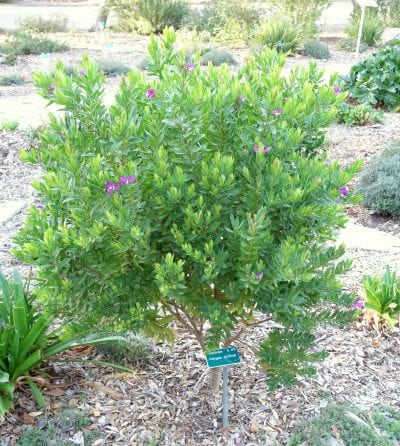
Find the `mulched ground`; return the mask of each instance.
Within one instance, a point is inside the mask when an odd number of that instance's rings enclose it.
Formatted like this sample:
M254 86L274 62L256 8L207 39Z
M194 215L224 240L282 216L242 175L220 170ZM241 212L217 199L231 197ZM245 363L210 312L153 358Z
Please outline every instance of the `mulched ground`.
M42 417L56 413L66 406L88 412L93 422L93 429L98 430L105 445L145 445L150 443L169 446L180 445L273 445L275 440L284 443L290 433L298 423L323 411L330 400L347 401L366 409L380 402L400 406L400 339L398 333L387 335L366 326L366 322L356 322L344 328L320 328L316 334L319 348L326 350L332 354L318 368L318 375L313 379L302 380L295 389L270 392L266 386L263 372L256 364L256 357L253 350L269 331L268 323L258 326L244 338L244 344L238 344L243 361L240 365L230 368L230 413L231 429L225 432L220 429L221 411L219 395L210 395L207 385L208 373L203 356L193 339L183 335L177 326L177 343L172 347L154 344L151 360L133 366L136 372L132 375L116 373L110 370L60 363L50 366L50 377L44 392L49 405L39 412L27 392L21 390L16 401L16 408L0 421L0 437L3 445L12 445L26 426L24 422L37 423ZM387 143L399 137L400 115L387 113L382 124L364 127L332 126L328 132L328 146L329 160L337 159L343 166L362 157L366 162ZM41 173L38 168L18 162L18 150L31 144L26 134L18 132L0 132L0 202L23 199L30 203L35 201L35 195L29 183ZM353 270L342 279L347 290L358 292L363 274L382 272L387 263L400 270L400 254L395 253L379 255L376 251L349 250L346 255L353 259ZM22 212L0 229L0 267L7 271L18 265L8 252L11 245L11 237L19 227L24 217ZM397 221L371 215L364 207L348 207L348 213L356 222L399 234L400 227ZM112 46L121 50L111 54L132 66L145 51L145 39L133 48L131 38L124 36L121 42L114 39ZM101 47L83 35L77 37L89 47L105 56L109 55L108 41L103 35L91 34ZM21 73L28 75L44 61L32 55L21 63ZM79 58L82 50L69 51L66 58ZM11 94L0 87L0 94Z

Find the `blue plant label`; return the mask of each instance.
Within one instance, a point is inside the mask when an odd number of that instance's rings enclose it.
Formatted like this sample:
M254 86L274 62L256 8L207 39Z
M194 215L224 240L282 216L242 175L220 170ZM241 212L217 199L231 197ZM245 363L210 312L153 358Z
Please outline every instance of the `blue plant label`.
M218 349L206 355L206 361L209 368L221 367L240 363L240 359L237 347L228 347L226 348Z

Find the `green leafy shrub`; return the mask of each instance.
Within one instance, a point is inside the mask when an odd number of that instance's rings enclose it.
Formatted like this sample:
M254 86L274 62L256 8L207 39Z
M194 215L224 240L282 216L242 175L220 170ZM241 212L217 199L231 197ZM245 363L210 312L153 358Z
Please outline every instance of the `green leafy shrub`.
M378 0L379 10L384 19L385 23L388 27L393 27L397 28L400 27L400 0Z
M262 24L256 33L255 38L256 43L271 48L275 49L279 52L292 53L297 49L301 42L302 38L302 32L293 22L285 18L273 18L270 20Z
M65 15L55 14L48 18L44 18L40 16L27 17L23 20L19 22L18 27L20 30L31 33L53 33L60 32L60 33L68 31L68 19Z
M305 56L314 57L312 58L319 59L329 59L330 57L330 52L328 47L320 42L316 40L312 41L310 41L305 43L303 52Z
M356 407L345 404L337 404L331 403L320 415L301 425L291 437L286 445L291 446L330 446L338 443L335 439L335 433L331 431L334 425L341 438L341 443L350 446L394 446L399 438L400 418L400 413L397 409L380 405L369 411L362 411Z
M239 0L233 2L230 0L212 0L208 3L200 10L193 9L185 24L186 28L200 32L205 32L209 33L212 40L229 46L241 44L247 42L251 37L254 29L260 21L260 10L248 6L247 1Z
M98 64L100 70L107 76L115 76L119 75L126 74L130 71L130 69L127 65L120 62L115 61L111 60L102 59L95 62Z
M25 83L25 81L23 77L15 74L8 74L10 75L6 75L0 76L0 85L2 86L21 85L24 83Z
M10 66L12 66L16 64L17 62L17 56L13 53L9 53L5 55L3 62L3 64Z
M391 272L389 266L386 266L386 270L383 278L367 276L364 279L365 307L376 313L384 324L393 329L398 322L398 317L400 313L400 279L396 279L396 272Z
M375 110L371 105L367 104L361 104L357 105L349 103L341 103L338 108L337 119L339 123L343 123L349 126L363 126L372 123L381 122L383 119L383 113Z
M281 75L286 57L269 49L251 58L237 73L227 66L202 68L185 62L185 51L174 51L175 34L167 28L161 40L151 38L149 76L133 69L122 81L113 106L107 108L102 99L105 78L86 56L81 63L85 76L71 78L64 75L60 62L54 75L36 74L34 79L44 98L66 110L66 118L50 118L50 128L41 134L41 146L23 154L23 160L41 165L46 175L34 183L45 209L30 208L27 220L15 240L17 258L38 268L37 293L48 310L75 319L77 327L139 328L147 335L172 341L171 320L179 321L183 329L195 336L204 352L231 343L256 322L255 311L268 315L283 327L272 330L260 347L259 358L267 370L271 386L296 383L296 376L312 374L312 363L324 357L326 353L309 351L313 344L312 329L323 321L336 323L347 319L352 298L343 292L336 276L347 270L350 262L340 259L345 249L331 245L338 227L345 225L344 202L351 198L345 185L359 168L358 164L341 171L337 162L327 166L323 152L324 130L335 119L335 108L345 97L335 92L333 76L328 86L314 63L307 68L298 67L288 75Z
M105 357L106 360L118 364L129 364L148 361L153 355L153 350L152 345L148 338L141 335L133 334L130 333L125 336L126 341L115 343L116 342L104 343L96 346L96 350Z
M38 37L34 37L30 34L23 32L13 32L10 40L9 38L4 45L0 45L0 51L6 54L19 55L29 55L31 54L36 55L44 53L49 53L60 52L68 50L68 46L66 44L46 38Z
M91 426L92 422L86 413L79 411L65 410L51 418L40 419L37 427L30 427L23 431L15 446L71 446L71 439L76 433L84 431L84 446L90 446L96 438L94 432L84 428Z
M380 41L382 37L385 27L384 23L375 10L368 8L365 13L365 17L363 25L361 40L368 46L373 46L377 45ZM356 40L358 36L360 21L361 14L359 8L354 11L346 28L346 33L348 37Z
M320 17L322 13L328 6L330 4L330 0L303 0L300 4L298 0L267 0L267 3L272 6L277 13L277 16L286 18L302 30L304 41L313 37L317 34L317 29L316 22Z
M359 190L363 197L363 204L377 213L391 215L400 218L400 191L399 187L400 177L400 142L398 141L388 146L380 153L371 159L360 180Z
M350 52L356 52L357 43L357 39L348 38L346 38L339 41L339 49ZM360 43L360 47L359 49L360 53L364 52L368 49L368 45L367 45L363 42Z
M371 56L355 65L351 69L349 75L345 77L345 84L351 97L362 103L368 103L377 106L383 106L391 110L396 111L400 109L400 43L382 48Z
M100 338L99 336L88 338L76 337L61 341L59 337L60 328L48 334L53 318L40 313L34 306L32 295L26 294L20 276L15 272L13 280L7 280L4 275L0 273L0 416L12 407L13 397L18 381L26 381L39 405L44 405L44 400L34 380L30 374L35 367L55 355L76 346L94 344L116 340L123 340L123 338L113 336Z
M119 18L119 23L118 28L123 31L128 32L136 32L142 34L160 33L166 26L171 26L178 30L181 27L186 16L188 16L190 9L188 5L185 1L177 0L111 0L109 6L115 10Z
M13 131L17 129L19 125L19 122L15 120L4 120L0 122L0 130Z
M226 51L221 49L215 48L208 51L200 57L199 62L202 65L207 65L211 62L214 66L218 66L225 63L229 65L236 65L236 61L232 54Z

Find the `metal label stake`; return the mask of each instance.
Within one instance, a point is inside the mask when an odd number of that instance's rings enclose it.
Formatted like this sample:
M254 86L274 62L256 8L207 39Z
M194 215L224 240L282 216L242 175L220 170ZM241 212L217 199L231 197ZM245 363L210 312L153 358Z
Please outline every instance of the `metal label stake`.
M212 352L206 355L207 364L209 368L222 367L223 371L222 405L223 414L222 427L227 429L229 426L229 422L228 418L229 408L228 381L228 366L232 364L236 364L240 363L240 358L236 347L229 347L227 348L219 349Z

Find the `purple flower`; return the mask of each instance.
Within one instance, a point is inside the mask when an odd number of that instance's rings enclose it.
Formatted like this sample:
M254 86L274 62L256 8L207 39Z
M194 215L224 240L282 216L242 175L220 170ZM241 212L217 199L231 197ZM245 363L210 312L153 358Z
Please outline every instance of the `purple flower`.
M36 205L36 208L40 210L44 210L45 208L45 206L39 203L39 204Z
M112 194L115 190L115 186L113 182L107 181L106 184L106 191L108 194Z
M127 182L130 183L132 183L136 181L136 177L135 176L131 176L127 178Z
M319 351L318 350L317 347L314 346L309 349L309 350L311 353L315 353Z
M346 186L342 187L339 187L340 197L341 198L343 198L347 196L349 192L349 188Z
M340 92L341 91L339 86L335 85L333 88L333 90L335 94L339 94Z
M359 310L364 308L364 304L361 298L357 298L356 301L351 304L351 307L356 310Z
M255 277L257 278L255 279L261 280L263 278L264 274L263 272L258 272L260 273L257 273Z
M53 94L56 88L54 84L51 83L49 87L48 92L49 94Z
M196 65L197 64L191 63L187 63L186 66L186 70L189 72L193 71L194 69L195 71Z
M264 154L268 153L271 149L271 147L264 146L263 152Z
M82 70L79 70L79 74L81 77L85 77L87 74L84 70L80 69Z
M119 184L122 185L128 183L128 178L126 177L121 177L119 181Z
M153 99L155 96L155 90L151 88L149 89L148 89L146 93L146 97L149 99Z
M271 149L271 148L272 147L262 146L264 148L262 149L264 154L268 153ZM258 153L260 149L259 146L255 145L254 147L253 145L253 151L256 153Z
M274 116L278 116L282 114L282 110L283 109L279 108L275 110L273 110L271 114Z

